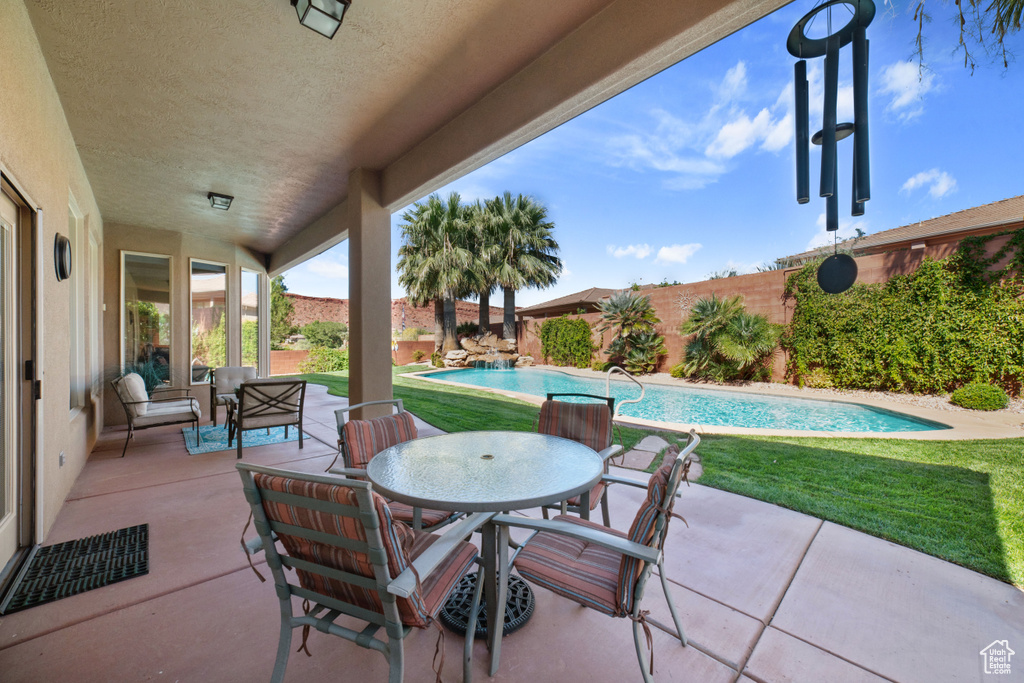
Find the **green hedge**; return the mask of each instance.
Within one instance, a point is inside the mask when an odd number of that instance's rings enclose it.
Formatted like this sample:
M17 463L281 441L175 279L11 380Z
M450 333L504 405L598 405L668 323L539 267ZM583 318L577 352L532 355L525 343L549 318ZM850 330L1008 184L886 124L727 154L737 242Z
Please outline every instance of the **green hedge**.
M560 317L545 320L540 329L542 351L545 361L555 365L582 368L590 368L592 355L596 347L592 340L590 326L585 320L578 318L571 318L566 314Z
M827 295L816 284L816 263L809 264L788 279L786 294L795 298L794 316L782 342L789 355L789 373L802 384L809 380L842 388L876 389L918 393L948 392L970 382L998 385L1014 396L1019 393L1024 376L1024 288L1021 277L1024 248L1024 229L1013 233L1007 247L995 255L998 260L1010 256L1009 266L1001 270L991 270L996 260L984 257L984 244L996 235L964 239L958 251L943 261L925 260L915 273L895 277L885 284L857 285L841 295Z
M315 373L343 371L349 369L349 357L347 349L342 350L330 348L318 347L310 350L305 361L301 362L298 367L300 373Z

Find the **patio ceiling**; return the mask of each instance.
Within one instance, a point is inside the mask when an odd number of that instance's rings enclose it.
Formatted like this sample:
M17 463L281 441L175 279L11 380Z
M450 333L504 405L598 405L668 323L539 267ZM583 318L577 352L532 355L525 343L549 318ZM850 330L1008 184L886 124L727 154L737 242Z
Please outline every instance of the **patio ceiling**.
M96 0L75 3L27 0L27 7L104 221L140 227L191 232L235 243L269 255L276 272L344 239L338 228L312 225L346 199L349 172L357 167L383 171L383 202L392 211L512 149L784 4L778 0L706 0L696 3L654 0L640 10L627 0L519 0L441 0L426 2L356 0L333 42L300 26L288 0L179 0L162 4L146 0ZM229 212L212 210L205 195L211 190L236 197Z

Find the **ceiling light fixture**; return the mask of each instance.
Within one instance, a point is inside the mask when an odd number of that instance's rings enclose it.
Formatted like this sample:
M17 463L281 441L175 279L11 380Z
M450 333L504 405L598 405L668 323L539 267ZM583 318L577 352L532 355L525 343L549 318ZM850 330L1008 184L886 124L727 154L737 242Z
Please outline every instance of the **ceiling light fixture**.
M229 209L234 197L232 196L210 192L208 194L208 198L212 207L218 209L226 211Z
M345 14L351 3L351 0L291 0L291 5L295 7L300 23L310 29L332 40L342 22Z

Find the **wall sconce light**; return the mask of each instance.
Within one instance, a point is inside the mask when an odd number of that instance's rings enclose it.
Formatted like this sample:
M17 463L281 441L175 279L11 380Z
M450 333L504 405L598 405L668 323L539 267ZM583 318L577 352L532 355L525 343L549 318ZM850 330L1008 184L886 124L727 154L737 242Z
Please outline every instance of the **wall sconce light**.
M211 192L207 194L212 207L218 209L226 211L229 209L234 198L235 197Z
M291 0L291 5L295 7L300 23L310 29L332 40L342 22L345 14L351 3L351 0Z

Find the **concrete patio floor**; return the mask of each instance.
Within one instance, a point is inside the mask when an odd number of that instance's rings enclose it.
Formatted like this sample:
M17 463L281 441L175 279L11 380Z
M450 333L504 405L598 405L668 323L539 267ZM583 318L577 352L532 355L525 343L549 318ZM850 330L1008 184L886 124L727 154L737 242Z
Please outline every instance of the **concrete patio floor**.
M1024 591L974 572L819 519L695 484L684 490L676 510L690 523L673 522L666 548L666 570L692 646L686 647L654 628L655 678L660 681L1024 681ZM0 618L0 681L245 681L269 679L277 646L278 610L272 585L258 582L238 545L247 514L232 450L189 457L179 427L139 431L124 460L119 457L125 431L108 429L102 436L46 541L51 544L142 523L150 525L150 573L143 576ZM537 589L538 605L529 624L503 641L501 668L494 681L640 681L628 619L611 619ZM294 443L245 449L245 461L303 471L324 471L336 454L333 410L345 402L310 384L306 412L307 439L302 450ZM292 681L386 681L388 665L382 656L314 631L308 640L312 658L293 653L286 678ZM436 630L414 633L406 643L406 681L430 681ZM980 650L998 639L1020 652L1008 675L985 675ZM613 527L626 529L643 495L639 489L612 487ZM449 632L444 677L448 682L461 679L461 639ZM658 581L650 582L643 606L663 623L671 623ZM487 680L485 646L479 640L474 653L475 679ZM645 475L623 469L617 473L640 479ZM423 435L437 431L420 424Z

